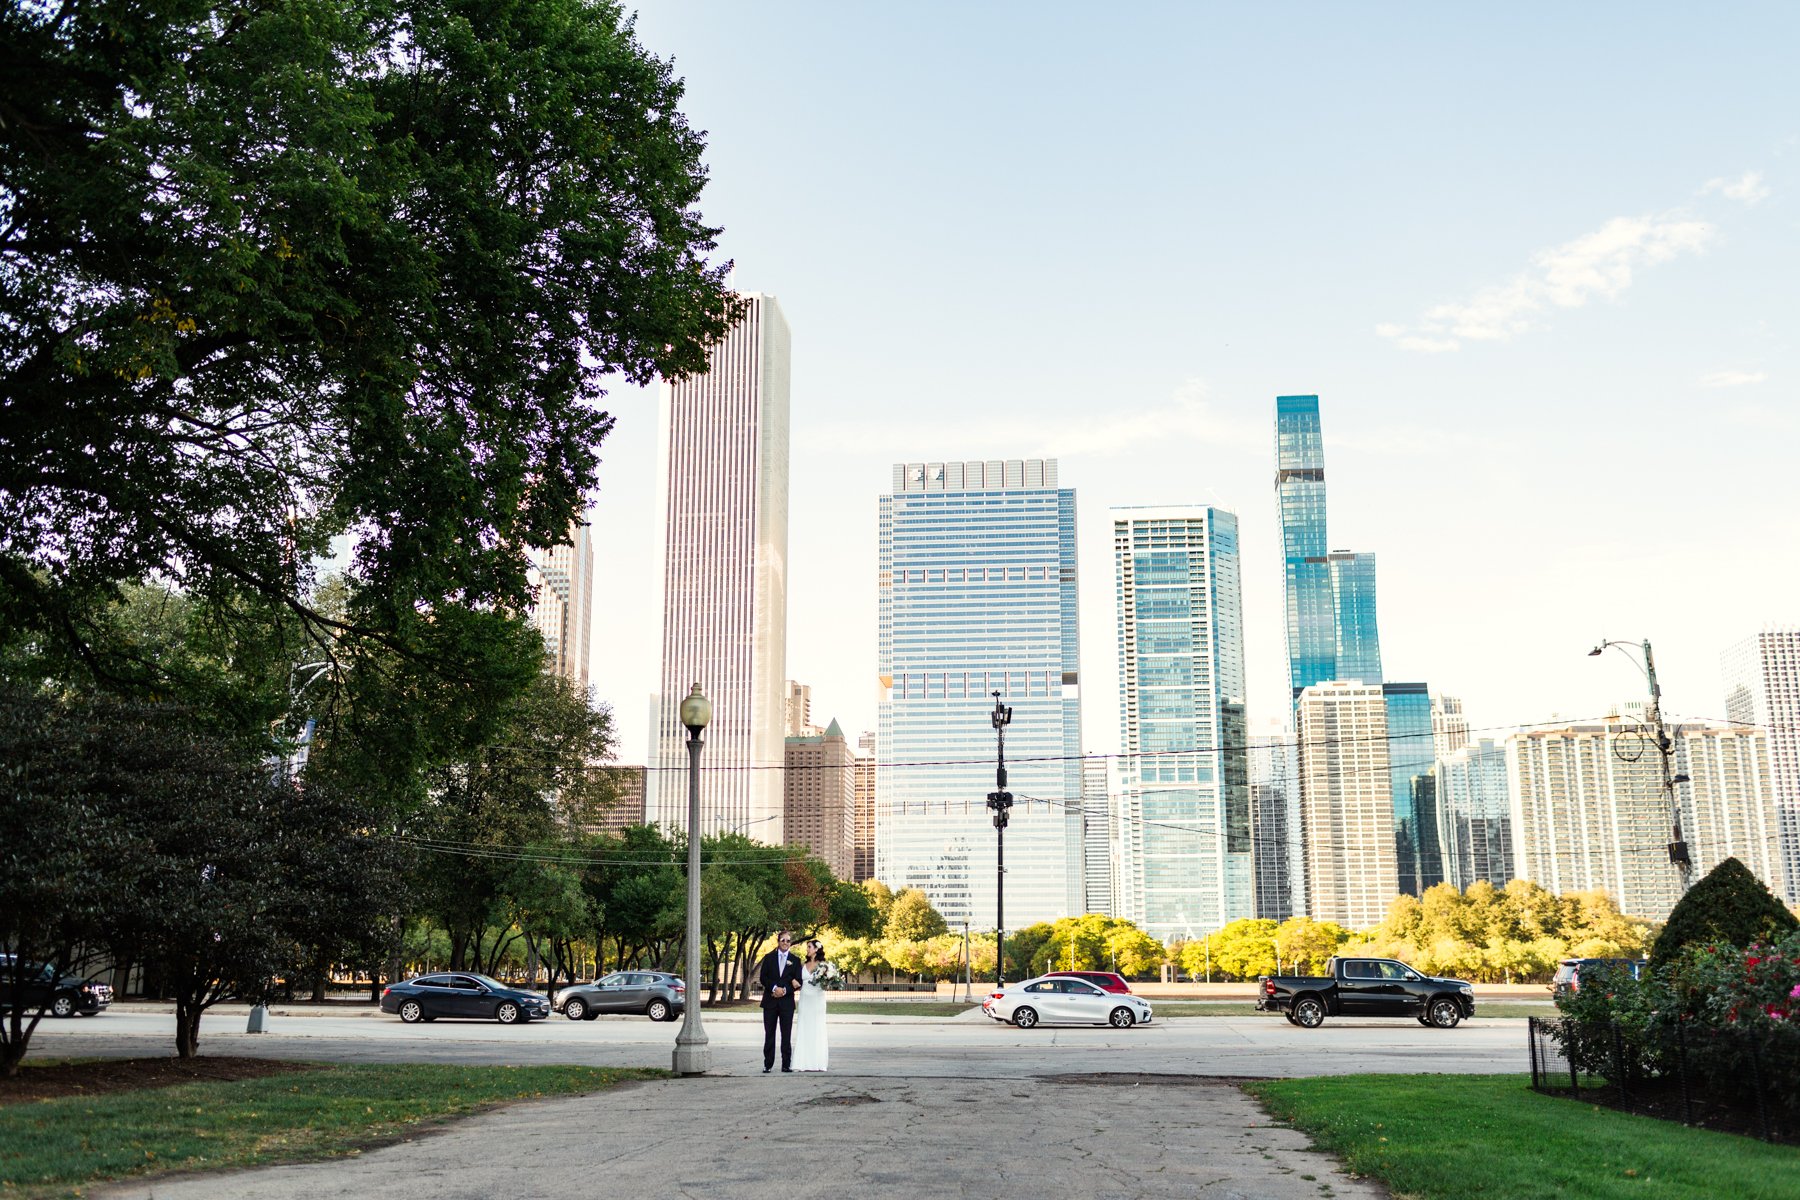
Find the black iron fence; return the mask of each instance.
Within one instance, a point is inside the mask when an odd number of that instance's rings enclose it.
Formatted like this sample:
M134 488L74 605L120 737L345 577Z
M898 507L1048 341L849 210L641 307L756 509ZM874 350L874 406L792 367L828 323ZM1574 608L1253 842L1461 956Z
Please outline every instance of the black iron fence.
M1800 1144L1800 1028L1717 1029L1678 1022L1631 1030L1614 1021L1595 1022L1531 1017L1528 1021L1529 1053L1533 1090L1695 1126L1750 1135L1773 1143Z

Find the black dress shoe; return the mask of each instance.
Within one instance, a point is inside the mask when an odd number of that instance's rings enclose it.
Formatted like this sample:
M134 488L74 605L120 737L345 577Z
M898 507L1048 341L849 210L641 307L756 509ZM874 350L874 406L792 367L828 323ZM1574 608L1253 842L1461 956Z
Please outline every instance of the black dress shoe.
M769 1066L765 1066L763 1069L763 1073L770 1073L773 1068Z
M783 1073L793 1073L793 1069L790 1067L783 1067L782 1070Z

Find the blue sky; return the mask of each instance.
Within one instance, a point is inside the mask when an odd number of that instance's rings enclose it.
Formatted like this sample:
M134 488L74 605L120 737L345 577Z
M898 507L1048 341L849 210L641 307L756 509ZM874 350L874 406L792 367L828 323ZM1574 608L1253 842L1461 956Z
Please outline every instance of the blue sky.
M1279 717L1285 702L1272 458L1273 397L1287 392L1321 396L1334 547L1377 552L1385 670L1462 698L1477 727L1595 714L1643 685L1625 662L1584 657L1597 638L1653 639L1669 708L1686 716L1723 716L1718 651L1769 623L1800 624L1800 521L1792 459L1800 433L1795 332L1800 305L1799 7L1778 5L1368 6L1133 5L1118 13L1053 4L895 6L671 3L639 7L638 37L688 81L684 112L707 136L711 182L702 202L743 287L777 295L793 329L789 675L814 687L815 719L871 729L875 715L875 502L895 461L1055 456L1080 505L1084 737L1093 752L1118 746L1110 505L1217 502L1240 514L1252 719ZM592 514L599 560L593 680L618 717L621 761L643 760L654 674L655 394L621 387L606 402L617 417Z

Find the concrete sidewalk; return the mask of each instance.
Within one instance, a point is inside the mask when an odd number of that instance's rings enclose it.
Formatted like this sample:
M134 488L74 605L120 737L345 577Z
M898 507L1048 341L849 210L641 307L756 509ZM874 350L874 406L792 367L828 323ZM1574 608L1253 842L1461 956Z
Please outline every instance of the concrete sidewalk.
M147 1180L92 1191L98 1197L167 1200L317 1200L324 1197L427 1195L436 1200L482 1200L505 1195L664 1195L732 1200L842 1200L844 1196L1021 1200L1074 1195L1099 1200L1310 1200L1387 1197L1378 1185L1350 1178L1295 1131L1273 1126L1257 1104L1227 1081L1172 1075L1069 1075L1003 1080L777 1074L772 1076L716 1077L628 1084L592 1096L525 1103L467 1119L352 1158L223 1174Z

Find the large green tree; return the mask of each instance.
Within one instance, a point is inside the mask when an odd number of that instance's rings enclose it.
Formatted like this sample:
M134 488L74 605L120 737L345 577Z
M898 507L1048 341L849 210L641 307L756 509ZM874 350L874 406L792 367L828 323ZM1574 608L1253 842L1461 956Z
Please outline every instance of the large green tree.
M698 213L703 140L681 114L682 85L610 0L287 0L251 6L214 0L18 0L0 7L0 634L60 643L113 686L157 687L159 662L114 655L94 616L122 584L160 578L208 604L243 595L291 615L323 651L344 655L368 638L463 681L487 675L488 627L530 601L525 551L560 541L597 481L598 448L613 420L599 405L608 375L640 382L702 370L707 346L735 316L711 228ZM310 567L341 534L355 537L348 600L336 613L314 604Z

